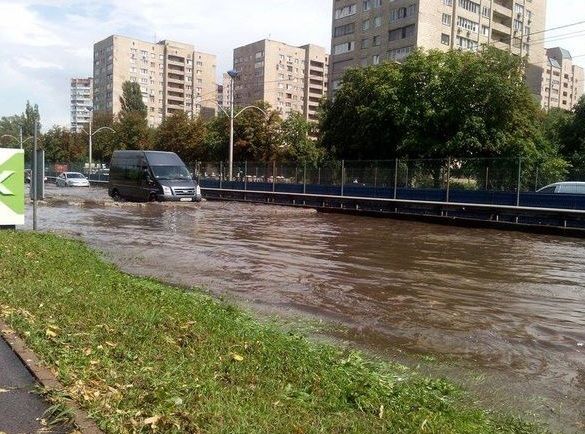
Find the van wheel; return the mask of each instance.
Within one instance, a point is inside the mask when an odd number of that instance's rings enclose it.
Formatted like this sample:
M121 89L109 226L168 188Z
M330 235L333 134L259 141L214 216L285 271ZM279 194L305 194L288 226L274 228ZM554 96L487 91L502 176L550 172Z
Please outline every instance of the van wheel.
M115 202L119 202L121 201L121 197L118 190L113 190L112 193L112 197Z
M156 202L157 201L156 194L152 193L149 196L149 197L148 201L152 203L152 202Z

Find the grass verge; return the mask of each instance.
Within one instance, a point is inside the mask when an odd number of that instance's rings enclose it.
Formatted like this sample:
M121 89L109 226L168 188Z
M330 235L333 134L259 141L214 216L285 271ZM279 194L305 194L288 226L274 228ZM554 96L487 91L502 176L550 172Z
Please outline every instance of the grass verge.
M542 429L512 417L495 414L478 408L454 385L444 380L426 378L402 366L368 361L358 352L348 352L332 346L317 344L256 321L238 309L197 292L189 292L148 279L123 274L81 243L51 235L4 231L0 235L0 315L19 333L46 364L53 368L69 394L108 432L148 432L303 433L316 432L538 433Z

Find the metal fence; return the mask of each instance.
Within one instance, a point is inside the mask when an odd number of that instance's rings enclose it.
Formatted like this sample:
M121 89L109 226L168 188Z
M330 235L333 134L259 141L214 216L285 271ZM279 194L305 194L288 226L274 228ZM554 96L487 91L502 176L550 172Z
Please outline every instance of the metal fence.
M539 163L530 162L520 159L479 159L401 159L382 161L330 161L318 166L297 163L275 162L235 162L233 170L234 180L239 186L258 183L334 186L343 189L347 187L356 186L394 190L401 189L421 189L451 191L458 190L475 191L522 192L535 191L554 182L567 181L585 181L585 170L572 170L581 175L569 177L563 170L556 169L554 162L546 161ZM90 171L87 163L53 162L46 162L45 173L50 179L65 171L74 171L83 173L93 181L108 182L109 170L107 163L96 162ZM216 181L219 185L229 181L229 166L227 162L196 162L187 164L198 181Z
M316 166L295 163L267 162L234 162L234 181L245 184L262 183L315 185L332 186L357 186L390 189L432 189L448 191L453 190L522 192L535 191L554 182L565 181L585 181L585 176L569 178L562 169L557 169L552 162L533 163L517 159L454 159L418 160L399 159L387 161L336 161ZM201 181L213 180L223 183L228 182L229 164L224 162L198 162L190 165L197 179Z

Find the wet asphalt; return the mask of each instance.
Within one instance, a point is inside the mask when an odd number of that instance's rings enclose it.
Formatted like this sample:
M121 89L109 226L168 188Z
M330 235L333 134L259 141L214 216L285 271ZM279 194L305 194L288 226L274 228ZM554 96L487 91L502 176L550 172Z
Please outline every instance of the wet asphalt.
M37 382L22 362L5 341L0 336L0 431L9 434L32 433L66 433L70 430L60 426L48 427L44 418L44 413L50 406L36 391Z

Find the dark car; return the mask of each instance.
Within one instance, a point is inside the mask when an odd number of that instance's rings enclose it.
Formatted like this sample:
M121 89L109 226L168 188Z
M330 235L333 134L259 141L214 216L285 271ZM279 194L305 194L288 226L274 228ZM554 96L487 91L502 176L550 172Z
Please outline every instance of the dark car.
M155 151L115 151L112 157L109 174L109 195L115 199L123 199L131 201L194 201L198 202L202 199L200 187L193 179L185 164L175 153Z

